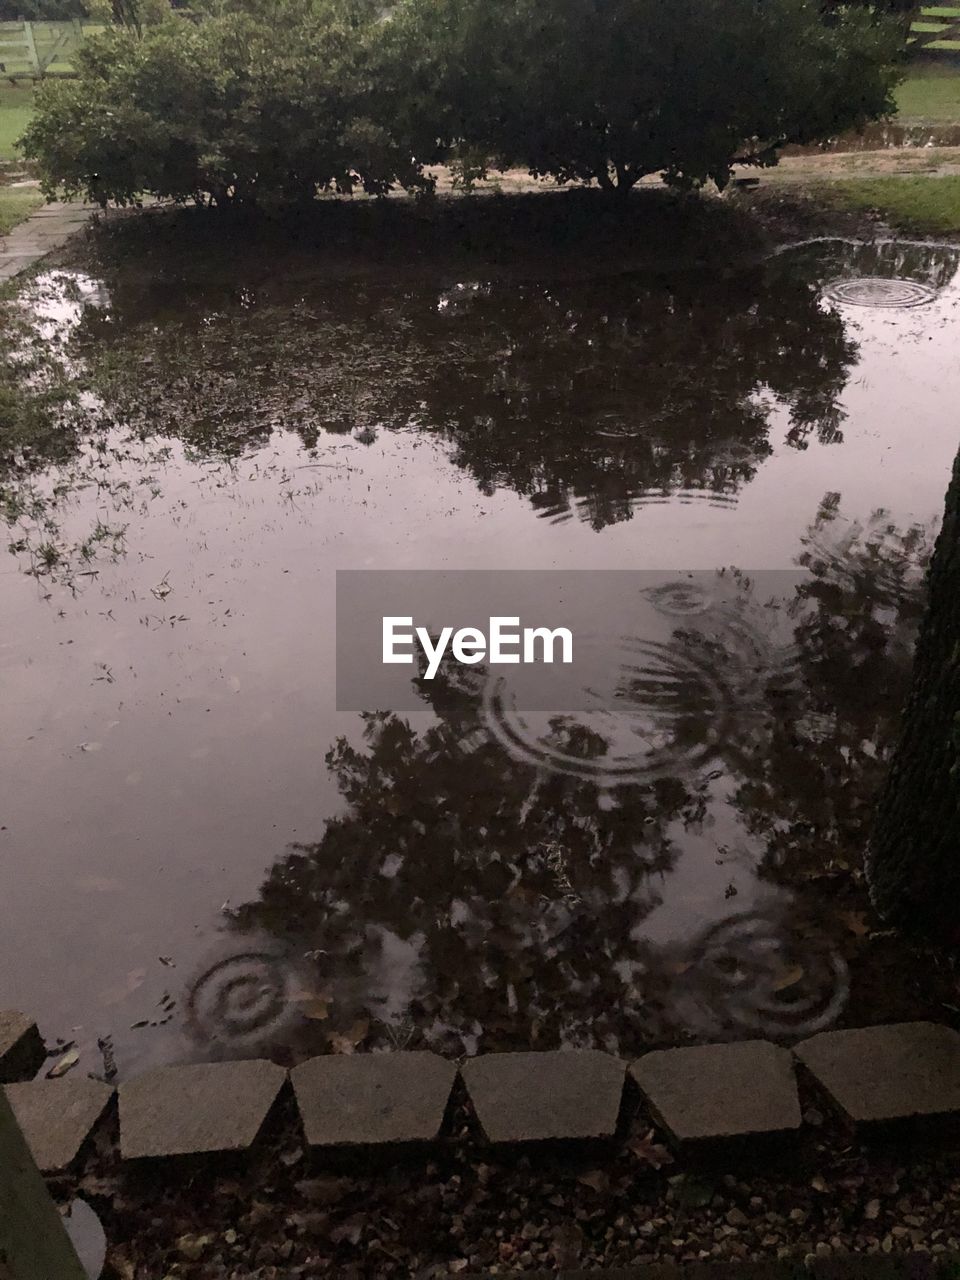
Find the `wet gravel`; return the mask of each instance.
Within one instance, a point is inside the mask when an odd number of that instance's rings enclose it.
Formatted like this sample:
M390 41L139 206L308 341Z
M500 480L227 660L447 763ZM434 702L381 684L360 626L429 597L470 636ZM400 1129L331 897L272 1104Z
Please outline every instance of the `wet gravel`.
M360 1163L346 1156L321 1164L304 1151L292 1116L278 1118L244 1164L164 1165L151 1169L121 1167L109 1146L91 1154L82 1175L58 1186L62 1195L79 1194L95 1207L107 1229L111 1274L124 1280L160 1280L165 1277L279 1280L327 1275L342 1278L502 1274L575 1267L586 1269L671 1262L793 1259L800 1262L846 1254L951 1254L960 1249L960 1142L934 1150L881 1139L864 1146L811 1104L806 1107L807 1132L777 1152L743 1149L674 1159L641 1112L613 1148L494 1153L480 1141L468 1113L461 1109L446 1140L429 1154L398 1154Z

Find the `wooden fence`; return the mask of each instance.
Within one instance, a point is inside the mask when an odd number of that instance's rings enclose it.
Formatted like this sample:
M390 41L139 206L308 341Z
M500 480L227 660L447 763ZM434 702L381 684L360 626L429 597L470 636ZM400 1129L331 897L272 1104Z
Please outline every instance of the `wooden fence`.
M47 75L69 75L73 73L73 57L85 33L103 29L101 25L84 23L77 20L68 22L0 22L0 77L11 80L37 79Z
M916 51L951 53L960 53L960 6L930 5L921 7L911 27L911 36L907 47Z
M86 35L103 29L102 25L75 20L70 22L50 22L38 21L0 22L0 79L17 80L35 80L48 75L72 75L74 70L73 58L80 43ZM924 5L917 10L917 16L912 25L908 49L927 53L960 54L960 5Z

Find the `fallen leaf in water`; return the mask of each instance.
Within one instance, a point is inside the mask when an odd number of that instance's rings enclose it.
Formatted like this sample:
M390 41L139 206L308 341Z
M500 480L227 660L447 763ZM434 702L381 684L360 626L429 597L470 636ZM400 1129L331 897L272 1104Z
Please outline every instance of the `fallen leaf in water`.
M76 1065L79 1061L80 1055L78 1050L73 1049L58 1060L58 1062L46 1073L48 1078L58 1078L64 1075Z
M840 917L844 922L849 931L858 937L866 937L871 931L871 927L862 912L846 911L840 913Z
M773 984L772 989L775 993L785 990L799 982L804 976L805 971L802 965L794 965L783 971L780 976Z
M345 1054L352 1053L356 1047L366 1036L369 1030L369 1019L360 1019L345 1033L331 1033L329 1037L329 1043L333 1052Z
M331 1000L329 996L311 996L299 1002L300 1011L303 1017L312 1020L325 1020L329 1015Z

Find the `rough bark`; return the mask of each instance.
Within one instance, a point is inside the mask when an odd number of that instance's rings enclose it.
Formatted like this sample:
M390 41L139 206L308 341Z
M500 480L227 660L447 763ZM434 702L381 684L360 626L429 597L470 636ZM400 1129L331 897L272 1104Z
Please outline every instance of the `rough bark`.
M899 740L880 801L867 862L867 875L873 902L882 917L899 928L950 944L960 943L960 457L958 453L947 495L943 526L935 547L928 580L928 600L916 650L913 679Z

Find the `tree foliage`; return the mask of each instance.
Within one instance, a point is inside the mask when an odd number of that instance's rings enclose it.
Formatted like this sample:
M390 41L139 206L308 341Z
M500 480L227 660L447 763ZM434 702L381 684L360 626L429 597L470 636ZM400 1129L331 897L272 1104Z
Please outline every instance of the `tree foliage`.
M408 59L416 68L412 98L423 101L447 144L464 139L495 157L498 165L523 167L563 182L596 180L601 186L627 189L646 174L663 173L672 182L695 186L711 178L724 185L736 156L758 163L773 163L777 147L787 142L806 142L859 126L891 109L899 31L868 9L838 9L825 16L818 5L799 0L580 0L406 0L395 18L406 30Z
M320 3L281 0L238 8L227 4L195 21L176 16L139 31L126 26L87 40L81 48L78 79L44 84L38 92L38 111L21 144L26 155L37 162L46 192L62 187L68 196L81 195L102 203L129 204L147 194L160 198L220 205L261 203L271 200L289 204L313 198L319 188L380 194L396 182L415 187L424 181L407 151L379 120L369 70L373 53L373 12L366 0L330 0Z
M423 166L459 157L466 170L518 166L539 175L626 191L644 175L660 173L674 185L726 184L734 161L768 165L786 142L807 142L861 125L891 109L900 31L870 7L823 8L812 0L579 0L402 0L386 9L372 0L203 0L190 19L180 14L150 27L132 23L86 43L76 82L44 86L24 147L39 166L46 188L126 203L142 194L227 204L310 199L318 189L383 193L392 186L430 187Z

